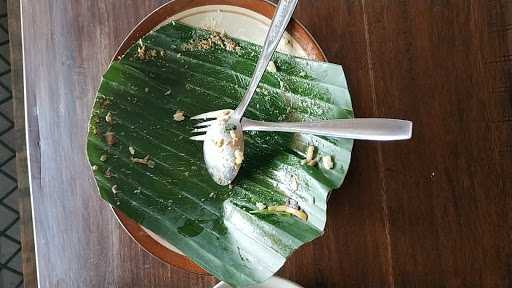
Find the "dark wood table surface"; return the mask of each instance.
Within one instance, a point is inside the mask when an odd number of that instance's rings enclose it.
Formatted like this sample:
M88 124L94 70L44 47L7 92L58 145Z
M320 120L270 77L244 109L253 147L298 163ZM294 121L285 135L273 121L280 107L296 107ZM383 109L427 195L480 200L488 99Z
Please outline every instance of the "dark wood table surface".
M318 41L330 61L342 64L347 74L357 117L393 117L414 120L414 137L411 141L384 144L356 142L353 160L345 185L330 199L326 235L303 247L291 257L279 274L309 287L512 287L512 0L429 0L407 1L359 0L301 0L296 15ZM130 30L147 14L166 1L145 0L20 0L22 21L28 150L39 287L210 287L217 281L210 277L198 276L170 267L143 251L125 232L116 221L110 209L97 195L84 151L89 112L101 76L116 49Z

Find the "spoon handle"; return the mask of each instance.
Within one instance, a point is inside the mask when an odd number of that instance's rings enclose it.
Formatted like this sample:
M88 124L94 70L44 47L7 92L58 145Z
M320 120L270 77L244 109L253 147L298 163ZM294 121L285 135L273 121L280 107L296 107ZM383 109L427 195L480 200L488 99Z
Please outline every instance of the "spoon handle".
M245 94L241 102L234 112L233 118L237 120L241 119L249 103L252 98L259 83L270 61L272 56L275 51L290 20L298 2L298 0L280 0L267 35L261 54L248 89Z
M412 122L404 120L376 118L367 118L345 119L329 120L306 122L266 122L253 120L245 118L241 120L243 131L261 131L290 132L310 134L353 139L364 140L386 141L411 139L412 134Z

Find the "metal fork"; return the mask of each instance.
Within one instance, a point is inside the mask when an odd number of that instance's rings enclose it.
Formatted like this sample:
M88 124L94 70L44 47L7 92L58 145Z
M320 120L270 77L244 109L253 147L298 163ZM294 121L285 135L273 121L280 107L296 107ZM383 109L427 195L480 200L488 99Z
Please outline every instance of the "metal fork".
M327 120L304 122L268 122L252 120L244 117L241 121L241 127L243 131L259 131L288 132L310 134L344 138L362 140L387 141L411 139L412 134L412 122L404 120L379 118L367 118L345 119ZM208 112L191 118L194 119L215 119L209 121L198 123L192 132L195 133L206 133L212 125L218 121L217 119L230 112L232 110L218 110L220 111ZM202 134L189 138L198 141L205 141L205 134Z

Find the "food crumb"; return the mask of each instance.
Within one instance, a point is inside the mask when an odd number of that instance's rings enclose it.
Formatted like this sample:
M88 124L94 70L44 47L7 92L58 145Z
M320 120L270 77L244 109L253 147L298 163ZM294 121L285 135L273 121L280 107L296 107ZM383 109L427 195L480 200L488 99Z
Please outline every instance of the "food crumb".
M308 162L312 160L313 160L315 150L315 146L311 145L309 145L307 150L306 157L306 161Z
M231 137L233 140L237 140L238 138L236 134L235 130L230 130L230 132L229 132Z
M309 161L308 160L307 165L313 167L317 165L318 161L315 159Z
M237 135L236 134L235 130L230 130L230 132L229 132L232 139L232 146L236 146L238 143L239 139Z
M113 185L112 187L112 191L115 195L116 194L119 192L117 188L118 186L117 185Z
M108 124L112 125L112 116L111 112L108 112L106 116L105 115L105 120Z
M220 139L215 141L215 145L219 148L222 148L224 145L224 139L222 138Z
M267 67L267 71L268 71L272 73L276 73L277 71L277 69L275 63L272 61L270 61Z
M179 110L173 115L173 117L175 121L180 122L185 120L184 112Z
M262 210L266 208L266 205L262 203L258 202L257 204L256 202L256 206L258 210Z
M212 193L209 194L209 197L212 198L216 195L212 192Z
M233 185L231 184L229 184L228 187L229 189L233 189Z
M110 146L115 144L116 142L117 144L117 139L115 138L115 134L112 132L108 132L104 134L105 139L106 143Z
M145 88L144 90L146 93L149 92L149 88Z
M130 146L129 149L130 154L133 155L135 154L135 150L134 147Z
M138 47L137 52L137 57L142 60L145 59L145 48L143 45L142 47Z
M166 96L171 94L172 91L171 90L170 88L167 92L166 91L164 95L166 95Z
M225 42L227 52L228 51L239 51L240 49L240 48L234 41L230 39L226 39ZM225 35L224 33L223 35Z
M99 170L98 169L98 166L94 165L93 167L92 165L92 170L95 171Z
M322 163L324 167L324 168L328 169L332 169L334 166L332 159L332 157L330 156L323 156L322 159Z
M244 153L239 150L235 150L235 164L237 165L241 165L244 159Z
M108 158L109 157L105 154L104 154L100 156L100 161L105 162Z
M226 122L230 119L232 112L231 110L227 110L225 111L221 112L218 118L224 122Z
M150 155L148 155L143 159L131 157L131 160L134 164L135 163L146 165L151 168L154 168L155 164L155 162L150 160Z
M110 168L107 168L106 172L105 170L105 175L107 178L111 178L113 174L112 173Z
M237 52L240 51L240 47L238 45L235 41L228 37L226 33L212 32L208 38L198 39L194 39L184 45L183 44L183 49L191 51L198 50L205 50L214 48L219 47L230 52L233 51Z

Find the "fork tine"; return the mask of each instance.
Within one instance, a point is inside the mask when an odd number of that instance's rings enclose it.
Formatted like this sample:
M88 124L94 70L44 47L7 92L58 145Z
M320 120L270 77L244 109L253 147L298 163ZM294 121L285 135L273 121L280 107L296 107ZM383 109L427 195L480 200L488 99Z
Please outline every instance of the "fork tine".
M191 117L190 119L196 120L203 119L216 118L224 114L225 111L232 111L228 109L223 109L225 110L221 110L213 111L205 113Z
M193 126L196 127L208 127L210 126L218 120L212 120L210 121L202 122L195 125Z
M203 135L199 135L188 138L191 140L198 141L204 141L206 137L206 136L204 133Z
M210 127L203 127L205 128L200 128L192 130L192 133L198 133L207 132Z
M203 120L211 118L217 118L218 114L219 114L218 111L211 111L213 112L209 112L198 115L191 117L191 119L196 120Z

